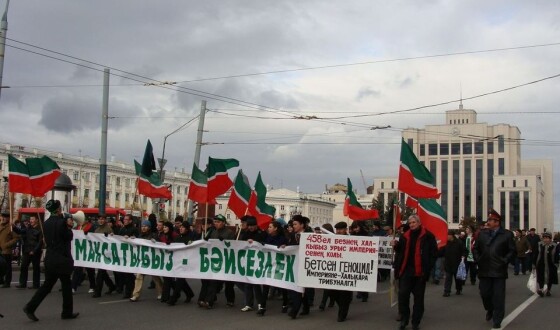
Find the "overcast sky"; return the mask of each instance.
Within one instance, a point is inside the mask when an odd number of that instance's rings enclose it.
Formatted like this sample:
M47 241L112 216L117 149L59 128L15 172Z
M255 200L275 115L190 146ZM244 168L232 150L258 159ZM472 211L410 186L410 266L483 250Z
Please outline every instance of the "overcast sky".
M10 2L8 17L9 26L2 85L12 87L1 90L0 113L1 118L0 141L98 158L100 154L100 136L103 66L113 67L110 82L108 154L126 162L141 158L147 138L152 140L156 155L161 155L164 136L199 114L202 99L208 100L205 132L200 166L205 166L207 157L236 158L252 182L260 169L266 184L311 193L323 192L325 186L350 179L361 194L364 190L360 170L369 186L375 177L396 177L399 163L400 139L402 128L444 123L444 111L458 108L458 102L400 114L385 113L459 99L461 91L463 99L559 74L560 45L488 52L475 51L560 43L560 1L310 1L268 1L106 0L86 1L64 0L19 0ZM522 159L553 158L555 171L555 191L560 190L560 149L557 136L560 77L516 89L463 102L465 108L477 110L479 122L506 123L519 127L522 134ZM198 121L194 122L168 138L166 147L167 169L192 169ZM133 75L177 83L163 88L145 85L128 77L145 82L150 81ZM468 52L468 54L390 61L399 59ZM256 75L249 74L319 67L323 68ZM63 57L31 46L46 48L75 58ZM25 51L20 48L63 59L69 63ZM319 120L293 119L299 116L316 116ZM370 114L366 117L348 118L358 114ZM229 98L229 102L218 101L219 96ZM370 129L389 125L391 129Z

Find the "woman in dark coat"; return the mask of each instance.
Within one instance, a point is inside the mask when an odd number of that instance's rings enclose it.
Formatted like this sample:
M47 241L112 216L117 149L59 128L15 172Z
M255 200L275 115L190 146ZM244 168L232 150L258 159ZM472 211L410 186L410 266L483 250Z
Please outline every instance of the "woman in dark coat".
M190 302L194 296L194 292L192 290L190 286L185 278L175 278L172 284L173 290L173 294L168 298L167 304L171 306L175 305L178 299L180 298L181 292L185 292L186 298L185 303ZM190 230L190 224L184 220L180 226L179 231L179 235L174 239L174 243L183 243L186 245L190 245L194 238L194 234Z
M465 244L459 239L454 236L453 232L449 232L448 236L448 240L443 252L444 256L445 281L444 286L444 292L443 296L448 297L450 296L452 281L454 278L455 282L456 294L459 295L461 294L464 281L456 278L458 267L461 261L467 254L467 250Z
M552 241L552 234L547 232L542 234L542 239L538 244L538 251L534 263L536 267L536 275L539 288L537 292L541 297L551 295L551 288L552 284L558 284L558 279L557 266L559 259L557 252L557 244ZM546 291L544 288L545 284L547 286Z

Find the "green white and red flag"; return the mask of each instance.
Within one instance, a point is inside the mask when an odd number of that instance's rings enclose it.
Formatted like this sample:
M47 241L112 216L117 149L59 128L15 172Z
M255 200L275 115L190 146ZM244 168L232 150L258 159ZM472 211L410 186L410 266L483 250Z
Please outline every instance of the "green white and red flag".
M60 176L61 171L57 163L47 156L45 156L38 158L27 158L25 164L9 154L9 191L12 192L30 194L35 197L42 197L53 188L56 180Z
M8 184L9 192L16 193L31 194L32 192L31 182L29 176L27 165L14 157L12 155L8 155L8 169L9 175Z
M418 199L418 215L420 218L422 225L435 236L439 249L447 244L448 226L445 213L439 203L434 199Z
M163 183L158 173L154 171L155 169L155 160L153 154L153 149L150 141L148 140L145 151L142 164L140 164L136 161L134 161L136 173L138 176L138 193L150 198L155 198L172 199L172 194L168 186Z
M189 186L187 198L198 203L203 204L217 204L215 199L209 201L208 198L207 181L208 179L205 173L198 168L194 162L193 165L193 169L191 175L191 180Z
M44 156L40 158L30 158L26 159L26 162L29 174L29 178L31 182L32 192L31 194L35 197L42 197L49 191L53 189L56 180L61 174L61 170L56 162L47 156Z
M352 183L348 177L347 179L347 188L348 188L345 200L343 211L343 215L348 217L353 220L366 220L375 219L379 218L378 210L374 209L364 209L357 199L353 191Z
M434 182L432 175L422 163L418 159L408 144L402 139L401 147L399 177L398 182L398 190L409 195L419 198L439 198L440 194L433 182Z
M240 218L248 214L249 202L251 198L252 192L248 179L240 168L237 175L232 189L230 195L228 202L228 206L237 217Z
M405 203L406 206L412 209L417 209L418 207L418 199L415 198L411 196L408 196Z
M249 213L257 218L257 225L263 230L265 230L274 218L276 211L274 207L266 203L266 199L267 189L265 185L262 180L260 172L259 172L256 180L253 194L251 196L249 203Z
M229 177L227 170L235 167L239 166L239 162L235 159L218 159L209 157L207 168L207 175L208 179L207 183L208 191L208 198L213 199L225 193L232 187L233 183Z

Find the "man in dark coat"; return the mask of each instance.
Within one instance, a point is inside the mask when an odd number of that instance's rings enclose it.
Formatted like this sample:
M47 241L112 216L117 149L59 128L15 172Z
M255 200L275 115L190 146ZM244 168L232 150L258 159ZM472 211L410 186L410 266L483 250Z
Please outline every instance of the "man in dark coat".
M408 219L407 225L411 228L401 236L399 241L394 240L392 244L394 247L396 259L394 264L395 272L395 277L399 279L399 290L398 299L399 311L401 315L401 321L399 329L405 329L409 322L410 316L410 295L414 294L414 303L411 321L414 330L418 329L424 312L424 298L426 283L430 275L432 267L434 266L437 254L437 243L433 234L421 226L420 218L416 214L412 214Z
M23 238L22 259L20 272L19 283L16 287L22 289L27 288L28 273L29 265L32 264L33 268L33 283L32 288L37 290L40 286L40 264L42 252L43 238L43 234L37 216L30 216L30 224L28 227L16 230Z
M123 219L123 227L119 229L119 234L125 238L135 238L139 236L139 231L137 227L133 223L132 217L130 214L126 214ZM135 274L131 273L121 272L121 276L123 283L123 291L124 289L123 299L131 299L135 284Z
M445 281L444 286L444 292L443 297L449 297L450 295L452 282L454 278L455 280L456 294L459 295L461 294L464 281L456 278L458 268L461 261L467 254L467 250L465 244L461 239L455 237L454 232L449 232L448 236L448 240L443 252L444 256Z
M505 300L506 280L508 276L508 265L515 253L515 246L512 232L506 230L501 227L501 216L491 208L487 223L488 228L480 232L473 249L474 258L478 265L479 287L480 293L486 313L486 321L493 320L493 328L501 328L501 323L504 317L505 309Z
M46 209L52 214L44 224L44 235L46 244L45 269L45 281L42 286L38 289L32 298L25 306L23 310L27 317L33 321L39 321L34 313L40 304L51 291L55 283L60 279L62 290L62 295L63 299L61 319L74 319L80 314L73 312L73 300L70 275L73 269L74 262L71 253L71 243L73 236L72 232L68 223L62 216L61 205L58 200L50 200L46 205Z

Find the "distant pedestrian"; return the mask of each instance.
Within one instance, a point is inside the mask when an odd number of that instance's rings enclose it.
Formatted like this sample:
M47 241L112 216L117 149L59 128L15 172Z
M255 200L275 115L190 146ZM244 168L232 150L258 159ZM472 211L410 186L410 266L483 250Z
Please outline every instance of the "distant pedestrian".
M20 271L19 284L15 287L22 289L27 288L28 272L29 267L31 264L33 268L32 277L32 286L29 288L38 289L40 286L40 263L42 254L43 242L43 233L37 216L30 216L29 220L30 224L29 226L24 226L20 229L14 229L21 235L23 240L21 268Z
M475 259L478 264L479 287L480 293L486 313L486 321L493 320L493 328L501 328L501 323L504 317L505 309L505 300L506 280L508 276L508 265L512 259L515 253L515 247L512 232L508 231L501 227L501 217L495 210L491 209L489 213L487 224L487 229L481 231L475 243L473 252Z
M16 232L12 230L12 224L10 220L10 214L5 212L1 213L0 232L0 251L6 265L6 269L0 279L1 288L9 288L11 283L12 277L12 257L13 253L12 250L18 241L20 237Z
M553 284L558 284L558 277L557 266L559 262L559 258L557 250L557 244L553 242L551 233L547 232L542 234L542 239L538 245L538 250L536 251L534 263L535 264L537 281L539 287L537 292L541 297L545 296L551 296L551 288Z
M455 281L456 295L461 295L464 281L465 280L457 279L457 271L461 262L467 254L467 250L462 240L454 236L453 232L449 232L447 244L444 248L444 258L445 280L443 297L450 297L452 282Z

